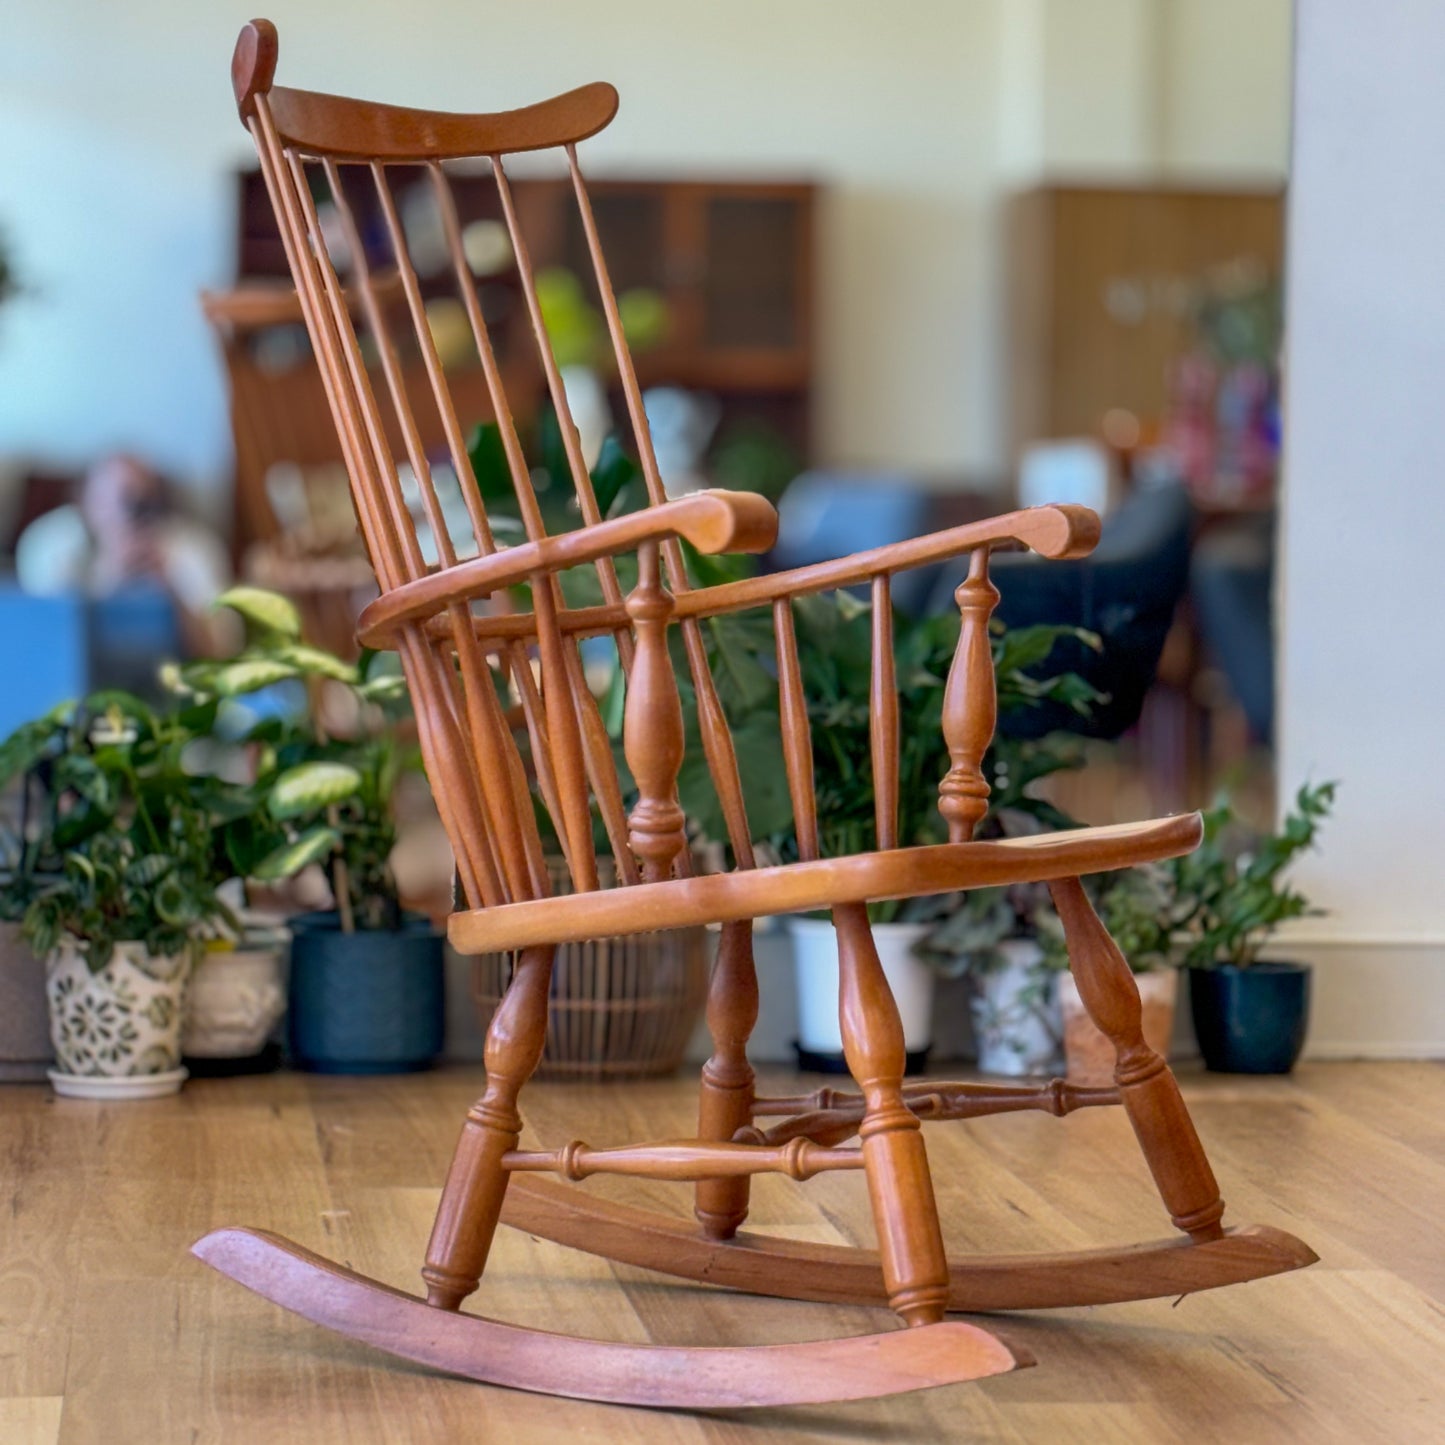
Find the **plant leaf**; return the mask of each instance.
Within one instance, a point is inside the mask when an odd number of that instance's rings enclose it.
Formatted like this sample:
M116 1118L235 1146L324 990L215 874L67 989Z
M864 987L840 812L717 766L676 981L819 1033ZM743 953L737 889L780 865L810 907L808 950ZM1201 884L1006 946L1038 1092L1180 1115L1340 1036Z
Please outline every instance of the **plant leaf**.
M277 658L252 658L231 663L218 669L213 680L216 691L227 698L251 693L298 676L298 667Z
M309 830L294 840L275 850L260 861L251 872L257 881L275 881L293 876L311 864L319 861L341 844L340 834L334 829L327 827L317 827Z
M326 761L311 761L289 769L278 778L271 791L268 806L273 817L284 819L315 811L350 798L360 790L363 780L360 772L348 764Z
M279 593L251 586L238 586L229 589L217 598L213 606L230 608L263 632L274 634L293 640L299 638L301 629L300 616L293 602Z

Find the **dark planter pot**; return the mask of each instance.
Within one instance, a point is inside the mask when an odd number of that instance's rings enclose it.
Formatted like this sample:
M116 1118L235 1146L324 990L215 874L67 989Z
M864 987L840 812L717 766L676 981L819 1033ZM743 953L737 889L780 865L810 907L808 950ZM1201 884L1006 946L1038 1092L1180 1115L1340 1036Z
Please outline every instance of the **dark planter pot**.
M44 1082L48 1068L54 1061L50 1035L44 964L37 959L21 935L18 924L0 922L0 1081Z
M1194 1028L1207 1069L1217 1072L1247 1074L1285 1074L1291 1071L1301 1052L1309 1020L1310 966L1284 962L1261 962L1244 969L1224 964L1209 969L1189 968L1190 995Z
M290 921L292 933L289 1007L291 1056L296 1067L322 1073L369 1074L417 1071L431 1066L442 1047L444 1020L443 938L424 917L408 916L399 930L342 933L335 911L303 915Z

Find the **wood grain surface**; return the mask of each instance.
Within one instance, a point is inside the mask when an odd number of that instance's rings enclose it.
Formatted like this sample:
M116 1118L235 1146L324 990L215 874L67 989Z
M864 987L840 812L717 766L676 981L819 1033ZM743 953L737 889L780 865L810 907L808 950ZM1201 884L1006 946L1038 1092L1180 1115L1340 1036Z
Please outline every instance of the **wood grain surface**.
M868 1403L735 1414L668 1414L544 1398L463 1382L394 1361L300 1321L208 1270L186 1252L210 1228L241 1221L283 1231L317 1251L411 1293L460 1118L481 1089L475 1069L370 1081L291 1076L192 1083L175 1099L113 1106L55 1099L45 1087L9 1086L0 1095L0 1171L5 1193L0 1252L0 1439L11 1445L151 1445L155 1442L583 1442L1045 1441L1420 1442L1436 1439L1445 1404L1445 1259L1438 1214L1445 1187L1445 1068L1437 1064L1317 1064L1277 1081L1184 1076L1183 1090L1238 1219L1268 1219L1307 1236L1323 1258L1314 1268L1209 1294L986 1321L1038 1356L1039 1367L975 1384ZM949 1251L1096 1248L1164 1234L1161 1205L1122 1111L1090 1108L1062 1120L1035 1113L930 1129L929 1144ZM500 1229L477 1308L509 1320L628 1342L715 1345L794 1341L886 1329L881 1310L777 1301L694 1287ZM524 1094L525 1147L552 1146L577 1131L604 1142L693 1127L694 1080L609 1087L535 1084ZM755 1179L749 1228L816 1244L872 1244L870 1208L859 1178L843 1173L813 1180ZM566 1187L690 1219L691 1188L619 1177ZM762 1077L768 1093L797 1093L796 1075Z

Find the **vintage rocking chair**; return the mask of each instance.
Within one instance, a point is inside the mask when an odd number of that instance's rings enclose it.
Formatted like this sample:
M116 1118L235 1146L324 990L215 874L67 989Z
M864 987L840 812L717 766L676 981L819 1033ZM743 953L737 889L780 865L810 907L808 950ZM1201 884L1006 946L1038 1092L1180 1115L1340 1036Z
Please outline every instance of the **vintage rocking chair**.
M333 413L382 596L361 616L361 641L398 650L412 691L426 763L466 896L448 931L461 952L516 951L513 981L487 1032L485 1092L466 1115L423 1267L426 1301L401 1293L267 1233L221 1228L194 1246L205 1262L304 1317L397 1355L480 1381L601 1401L687 1408L863 1399L992 1375L1032 1362L1023 1352L944 1312L1063 1307L1181 1294L1298 1268L1315 1258L1299 1240L1267 1227L1223 1229L1220 1193L1170 1069L1143 1041L1133 976L1087 901L1079 876L1188 852L1201 837L1198 815L1003 841L969 841L988 804L981 764L996 721L988 622L997 595L988 578L989 548L1021 544L1054 559L1087 554L1099 534L1093 512L1046 506L778 575L688 590L679 538L705 553L763 551L776 533L773 507L755 496L710 491L666 500L574 147L613 118L617 93L598 83L514 113L453 116L273 87L277 33L259 20L243 29L232 66L236 101L259 152ZM1062 917L1082 998L1118 1051L1115 1089L904 1082L903 1032L869 932L868 902L1015 881L1047 881ZM579 1141L541 1152L519 1150L518 1094L542 1055L553 950L563 942L693 924L722 925L707 1010L715 1051L702 1070L698 1138L600 1148ZM920 1123L1029 1108L1060 1114L1103 1102L1123 1104L1179 1237L1161 1243L1067 1254L949 1259L945 1253ZM498 1221L597 1255L697 1281L792 1299L888 1305L909 1329L813 1343L724 1348L671 1348L573 1339L458 1311L480 1280ZM547 147L564 150L651 502L645 511L601 517L544 330L504 157ZM809 732L791 604L800 595L866 582L874 595L871 722L878 848L859 856L820 858ZM443 161L489 158L569 462L583 526L546 536L469 267ZM830 907L840 941L844 1051L859 1091L758 1098L745 1048L759 1008L750 937L754 917ZM898 714L891 631L890 574L966 554L961 636L946 692L945 734L952 765L938 788L949 844L898 846ZM528 541L499 551L475 484L458 417L433 345L386 168L403 162L430 172L458 290L487 379ZM701 620L747 607L770 607L776 634L784 750L802 860L786 867L757 867L732 741L709 671ZM456 560L338 168L368 169L459 479L464 481L478 556ZM879 1252L743 1233L751 1174L777 1171L798 1180L841 1168L865 1172ZM685 737L667 641L669 626L681 629L706 755L727 823L735 871L694 877L676 787ZM312 199L324 187L349 238L351 277L441 555L428 570L400 494L383 418ZM606 732L583 678L576 642L611 635L628 674L623 744L640 796L626 815ZM533 1177L540 1170L576 1181L604 1172L696 1183L696 1226ZM493 665L508 677L529 737L532 768L570 866L575 893L551 898L524 764L490 675ZM602 604L566 607L558 573L595 563ZM595 803L610 840L619 886L599 890L590 814ZM530 583L531 613L478 615L471 603ZM638 585L624 597L612 559L637 553Z

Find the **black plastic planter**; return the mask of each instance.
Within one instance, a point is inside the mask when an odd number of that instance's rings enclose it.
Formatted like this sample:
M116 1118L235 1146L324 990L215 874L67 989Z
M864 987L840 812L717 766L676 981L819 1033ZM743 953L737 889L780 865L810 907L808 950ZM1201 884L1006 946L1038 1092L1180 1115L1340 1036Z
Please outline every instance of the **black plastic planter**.
M292 1061L296 1067L321 1073L368 1074L416 1071L430 1066L442 1048L444 1020L443 938L424 917L409 916L398 931L341 932L336 912L306 914L291 920L290 1035Z
M1195 1031L1206 1067L1213 1072L1248 1074L1282 1074L1290 1072L1302 1051L1308 1023L1310 987L1310 966L1284 962L1262 962L1243 968L1223 964L1209 969L1189 968L1190 998Z

